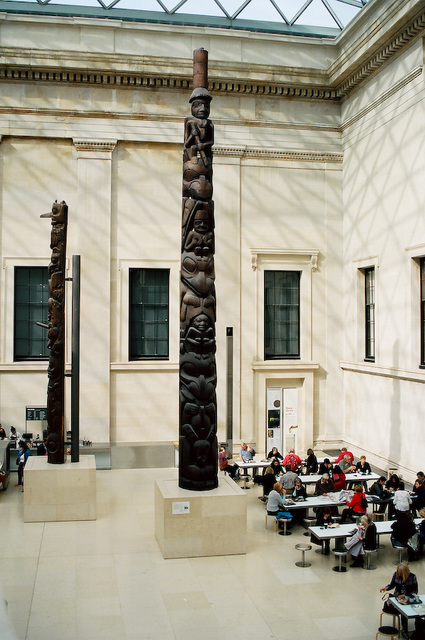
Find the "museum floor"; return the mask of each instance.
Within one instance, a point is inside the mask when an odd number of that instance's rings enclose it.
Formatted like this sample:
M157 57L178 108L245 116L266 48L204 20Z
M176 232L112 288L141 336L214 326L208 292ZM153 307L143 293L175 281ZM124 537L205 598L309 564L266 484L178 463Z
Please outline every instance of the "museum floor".
M334 573L330 568L336 564L333 554L326 557L309 551L310 568L297 568L294 563L301 558L294 544L308 541L300 527L290 536L284 537L264 528L264 506L258 498L261 488L255 487L245 493L248 504L248 553L244 556L209 557L192 559L163 560L154 533L154 479L176 476L176 469L142 470L97 471L97 520L92 522L22 523L22 491L13 486L13 474L8 490L0 495L0 580L18 640L235 640L254 640L298 638L304 640L374 639L382 603L379 588L389 582L394 569L393 561L396 555L387 538L383 540L385 547L373 560L378 570L349 569L345 574ZM417 574L420 592L425 592L425 576L422 562L412 564L412 570Z

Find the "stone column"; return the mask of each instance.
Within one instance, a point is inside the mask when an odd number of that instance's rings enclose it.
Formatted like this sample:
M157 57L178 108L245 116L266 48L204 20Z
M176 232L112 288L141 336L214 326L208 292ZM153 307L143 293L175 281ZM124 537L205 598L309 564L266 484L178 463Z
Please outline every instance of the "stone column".
M112 155L117 141L85 140L74 140L78 160L78 201L75 225L75 231L70 229L70 234L75 241L75 246L70 248L70 252L81 255L80 378L80 435L92 441L101 442L109 442L110 436L110 306L111 254L111 185Z

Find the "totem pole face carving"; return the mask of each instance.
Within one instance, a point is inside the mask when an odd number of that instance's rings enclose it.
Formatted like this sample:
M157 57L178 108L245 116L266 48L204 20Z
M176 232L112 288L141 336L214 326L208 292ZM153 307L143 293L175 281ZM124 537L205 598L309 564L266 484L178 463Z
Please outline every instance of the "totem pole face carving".
M195 490L208 490L218 486L217 471L217 446L216 391L217 377L215 359L215 324L214 217L212 174L212 148L214 140L213 124L209 119L211 96L208 91L206 74L207 52L200 50L194 52L194 78L196 64L198 83L191 96L191 117L186 118L185 123L183 158L183 188L180 314L180 445L179 487Z
M49 463L64 463L64 355L65 299L64 295L65 277L67 217L68 209L65 202L54 202L51 213L40 216L51 218L51 261L48 268L49 282L48 318L49 322L48 335L48 347L50 351L48 371L47 404L47 417L48 427L47 446Z

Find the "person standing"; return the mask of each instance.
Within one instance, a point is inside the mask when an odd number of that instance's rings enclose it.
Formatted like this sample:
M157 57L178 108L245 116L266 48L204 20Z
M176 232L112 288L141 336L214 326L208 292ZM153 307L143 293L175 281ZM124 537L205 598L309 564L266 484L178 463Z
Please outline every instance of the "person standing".
M28 457L32 454L27 444L23 440L19 440L19 450L17 459L18 467L18 483L14 486L23 486L23 480L24 470Z

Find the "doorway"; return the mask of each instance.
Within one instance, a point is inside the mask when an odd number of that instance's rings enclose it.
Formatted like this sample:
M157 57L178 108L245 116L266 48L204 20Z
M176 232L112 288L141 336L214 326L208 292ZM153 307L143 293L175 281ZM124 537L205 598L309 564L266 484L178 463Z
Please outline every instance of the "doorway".
M272 387L267 389L266 412L266 455L273 447L277 447L281 454L285 457L286 453L293 447L297 453L298 431L298 388L294 388Z

